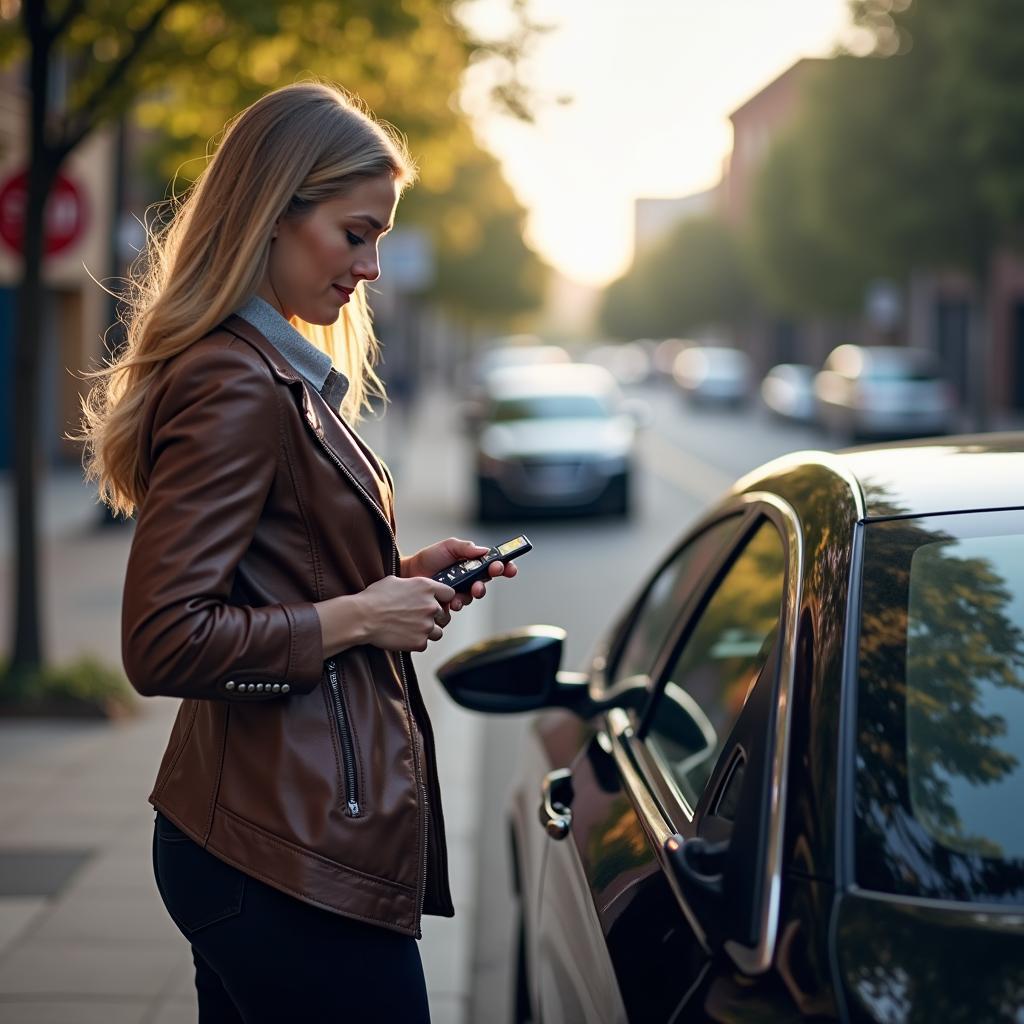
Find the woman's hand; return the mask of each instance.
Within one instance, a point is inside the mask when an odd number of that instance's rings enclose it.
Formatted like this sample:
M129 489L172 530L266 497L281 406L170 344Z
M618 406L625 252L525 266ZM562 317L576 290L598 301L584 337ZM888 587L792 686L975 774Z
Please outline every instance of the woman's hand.
M365 644L392 651L424 651L431 640L440 640L451 617L447 606L456 594L452 588L424 577L405 579L388 575L357 594L341 596L314 604L320 618L324 657L328 657L350 647Z
M422 549L415 554L401 560L401 576L407 578L422 576L429 577L456 562L484 555L489 549L469 541L456 538L449 538ZM475 598L483 598L487 592L484 581L476 581L468 593L455 595L448 604L450 611L458 611ZM488 566L489 577L493 579L502 576L513 579L518 570L512 562L505 564L497 561Z

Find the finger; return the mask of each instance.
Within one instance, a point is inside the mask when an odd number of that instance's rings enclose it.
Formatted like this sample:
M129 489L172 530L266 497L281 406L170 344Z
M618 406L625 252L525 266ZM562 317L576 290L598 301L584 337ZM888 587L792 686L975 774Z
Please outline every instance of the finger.
M486 593L486 586L482 581L478 581L473 584L471 590L472 596L476 598L483 598Z
M462 600L456 596L448 606L451 612L457 612L461 610L463 606Z
M432 589L432 593L436 601L440 604L448 604L454 599L456 592L453 588L444 584L437 583L431 580Z
M517 575L518 569L516 565L510 562L504 565L503 574L505 578L512 578Z
M457 557L467 557L486 553L490 549L470 541L458 538L450 538L446 543L449 551Z
M432 641L436 641L442 638L443 634L443 629L435 623L428 635L428 639Z
M451 616L447 608L442 608L438 614L433 618L436 624L442 627L446 626L450 622Z

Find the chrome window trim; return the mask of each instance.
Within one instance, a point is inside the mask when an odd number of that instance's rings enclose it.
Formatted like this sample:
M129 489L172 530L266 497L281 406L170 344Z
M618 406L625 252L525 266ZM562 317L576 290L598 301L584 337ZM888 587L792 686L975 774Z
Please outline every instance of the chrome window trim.
M770 801L763 871L762 903L758 913L758 942L753 948L729 939L723 947L738 968L750 975L763 973L770 967L777 943L782 883L782 868L791 726L793 680L797 654L797 626L802 598L805 554L799 518L790 504L775 494L754 491L738 495L722 512L732 509L766 513L784 539L787 554L786 575L780 619L780 657L777 683L775 735L769 792ZM669 827L671 819L654 795L654 787L644 771L644 761L631 746L638 742L628 714L616 707L606 714L614 757L639 818L687 920L705 951L709 949L706 936L694 912L678 888L664 852L664 842L672 833ZM680 807L689 810L686 800Z

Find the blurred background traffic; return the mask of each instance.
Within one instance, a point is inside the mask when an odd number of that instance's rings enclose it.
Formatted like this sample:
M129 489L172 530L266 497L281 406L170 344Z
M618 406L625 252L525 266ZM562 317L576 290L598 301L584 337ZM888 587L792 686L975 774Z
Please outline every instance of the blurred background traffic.
M657 559L709 501L755 465L790 451L883 439L1020 427L1024 422L1024 29L1015 0L721 0L715 6L680 0L519 0L0 0L0 553L3 570L0 707L14 715L108 706L119 680L119 585L131 527L110 521L81 482L80 449L65 436L77 426L84 370L98 365L123 343L117 318L127 270L169 212L160 202L189 188L228 117L269 89L312 75L341 83L406 134L421 171L382 247L382 277L370 290L390 401L363 429L396 473L403 547L459 533L496 543L528 527L535 546L514 585L497 586L464 627L478 635L536 621L568 626L567 667L573 667ZM508 988L500 810L517 728L509 722L472 726L458 717L450 749L466 752L449 776L448 798L466 811L465 931L443 951L462 966L428 965L428 981L452 999L452 1019L499 1020ZM99 850L100 838L31 826L19 778L43 736L17 718L1 724L0 825L7 842ZM0 849L0 1000L39 1004L54 983L14 959L30 937L45 963L49 904L9 919ZM187 998L165 982L138 998L141 1020L171 1020L153 1000ZM68 999L98 978L95 966L62 990Z

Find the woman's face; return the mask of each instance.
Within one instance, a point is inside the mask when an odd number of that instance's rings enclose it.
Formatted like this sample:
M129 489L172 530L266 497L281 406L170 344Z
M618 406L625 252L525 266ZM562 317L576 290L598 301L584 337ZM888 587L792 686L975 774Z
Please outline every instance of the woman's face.
M390 176L364 180L343 196L320 203L300 217L283 217L276 223L267 271L257 294L273 305L288 319L295 315L309 324L332 325L359 282L376 280L379 275L378 241L391 228L398 197L398 187Z

